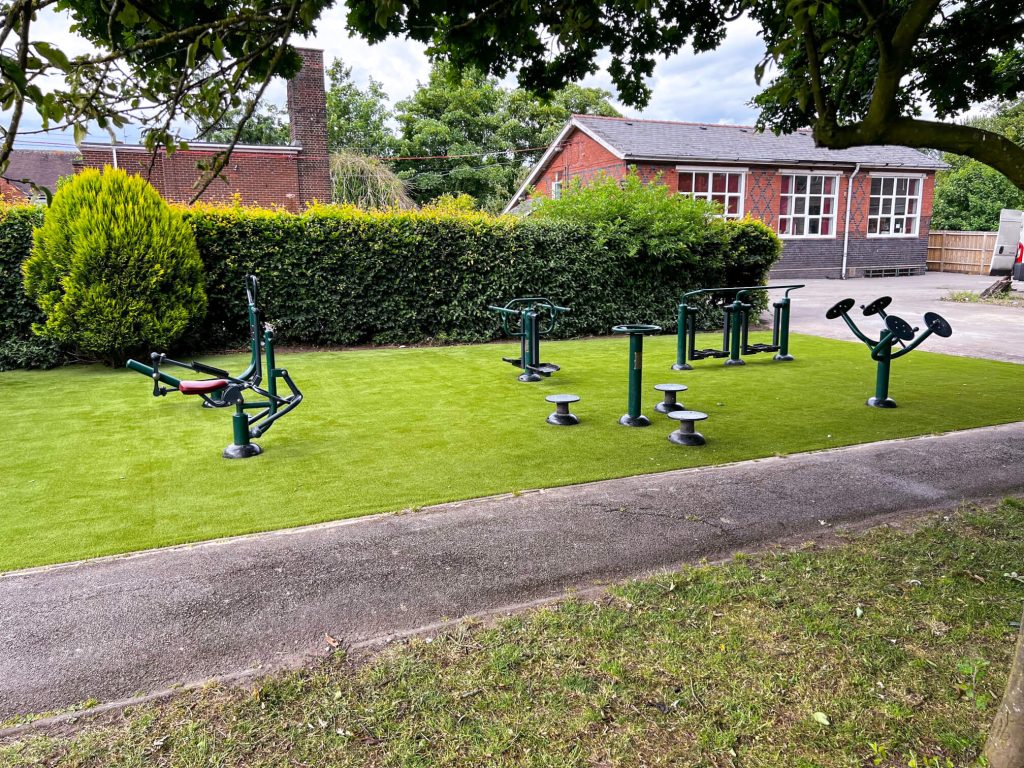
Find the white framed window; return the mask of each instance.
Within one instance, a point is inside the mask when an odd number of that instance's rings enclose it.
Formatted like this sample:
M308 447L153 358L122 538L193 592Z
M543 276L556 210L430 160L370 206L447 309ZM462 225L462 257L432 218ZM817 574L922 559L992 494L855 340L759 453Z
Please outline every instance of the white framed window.
M563 182L556 173L556 178L552 181L550 190L551 194L550 195L552 199L558 199L561 197Z
M781 188L778 233L784 237L836 237L836 217L839 176L835 174L784 171L781 175Z
M745 175L746 169L731 169L678 166L678 192L695 198L716 202L722 206L724 219L741 219L744 214Z
M921 197L923 177L916 175L872 175L871 180L868 225L868 237L919 236Z

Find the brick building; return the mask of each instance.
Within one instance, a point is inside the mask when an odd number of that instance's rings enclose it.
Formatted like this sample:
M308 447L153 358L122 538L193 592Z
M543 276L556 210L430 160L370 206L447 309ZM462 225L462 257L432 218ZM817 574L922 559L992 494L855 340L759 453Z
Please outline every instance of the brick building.
M727 218L753 217L765 221L784 241L783 256L772 271L773 278L861 276L925 272L935 172L946 165L918 151L899 146L874 146L835 150L816 147L809 131L777 136L743 127L576 115L561 131L506 208L507 213L530 197L558 195L565 184L574 178L585 182L602 173L621 179L632 166L645 181L659 180L674 192L720 202Z
M220 178L214 180L200 198L207 202L231 202L237 194L243 203L262 206L280 206L295 213L314 201L331 202L332 194L327 143L326 101L322 50L299 48L304 63L301 69L287 84L287 102L292 144L285 146L255 145L236 145ZM190 141L189 149L168 154L162 150L158 151L150 169L151 153L144 146L85 142L80 147L82 159L76 168L99 168L110 165L145 176L166 200L181 202L191 201L199 175L198 161L208 161L228 145Z

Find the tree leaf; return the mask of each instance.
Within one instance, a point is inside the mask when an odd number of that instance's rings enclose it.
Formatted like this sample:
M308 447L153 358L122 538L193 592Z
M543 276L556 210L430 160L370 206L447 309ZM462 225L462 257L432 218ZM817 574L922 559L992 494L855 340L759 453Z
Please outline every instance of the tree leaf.
M826 714L820 711L813 712L813 719L820 724L824 726L830 726L831 724L829 719Z

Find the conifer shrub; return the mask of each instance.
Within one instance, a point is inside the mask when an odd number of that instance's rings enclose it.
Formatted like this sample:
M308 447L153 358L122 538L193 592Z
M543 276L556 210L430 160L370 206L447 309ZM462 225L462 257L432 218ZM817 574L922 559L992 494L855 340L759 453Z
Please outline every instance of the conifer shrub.
M37 303L45 319L33 325L34 332L81 357L101 360L119 366L130 356L151 349L166 349L203 318L206 309L203 270L193 233L178 211L172 209L144 179L108 167L102 172L90 169L77 175L59 188L41 226L34 230L31 254L22 267L26 294Z

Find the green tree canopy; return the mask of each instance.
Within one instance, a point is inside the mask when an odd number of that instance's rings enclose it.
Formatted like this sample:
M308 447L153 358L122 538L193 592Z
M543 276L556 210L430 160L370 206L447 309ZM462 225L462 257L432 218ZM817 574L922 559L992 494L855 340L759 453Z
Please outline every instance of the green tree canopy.
M450 64L436 63L427 82L420 85L411 97L396 104L396 116L399 126L397 149L399 156L413 158L395 162L395 170L408 181L411 195L421 204L444 194L469 194L484 210L499 211L515 191L527 171L574 111L615 116L619 114L608 101L610 94L601 90L572 85L553 93L547 101L522 90L511 90L501 87L497 80L471 68L459 72Z
M174 128L184 116L200 124L215 124L232 110L243 106L246 93L256 93L239 118L236 141L272 76L292 77L302 62L288 38L312 35L317 19L333 0L69 0L0 0L0 104L5 114L0 126L0 174L6 169L15 137L19 134L26 109L33 108L41 115L43 131L72 126L77 142L85 136L91 124L110 131L130 123L141 127L143 142L150 147L178 147L180 140ZM90 44L91 52L73 57L52 42L39 38L40 12L68 12L72 20L71 31ZM207 184L227 161L227 152L217 155L207 172Z
M943 157L951 168L937 175L931 228L964 231L994 231L998 229L1000 211L1005 208L1024 209L1024 192L1004 175L996 170L968 157L947 153ZM968 121L968 125L999 133L1017 144L1024 144L1024 99L1012 102L995 102L988 105L985 113Z
M369 156L384 156L394 153L395 139L388 122L392 116L382 84L371 77L366 89L359 88L353 80L351 67L345 65L342 60L336 59L328 69L327 108L328 132L328 144L331 151L343 150Z
M246 122L242 123L242 118L246 111L245 107L232 108L215 123L203 129L198 136L201 140L218 143L229 143L237 137L237 142L242 144L263 145L286 145L290 143L290 130L287 111L272 104L259 105Z
M758 99L760 127L786 133L809 124L818 145L835 148L889 143L961 153L1000 170L1019 186L1024 186L1024 148L996 133L952 120L973 104L993 99L1017 99L1024 83L1024 0L652 0L640 4L582 0L491 4L484 13L470 0L349 0L349 26L371 41L402 34L427 44L431 54L459 66L473 66L495 77L516 71L521 86L538 93L550 92L597 70L599 56L610 55L608 71L624 103L644 106L651 96L647 80L659 59L676 54L688 43L698 52L714 49L724 40L727 24L745 14L759 25L768 53L756 72L759 81L771 77ZM921 117L930 110L936 119Z

